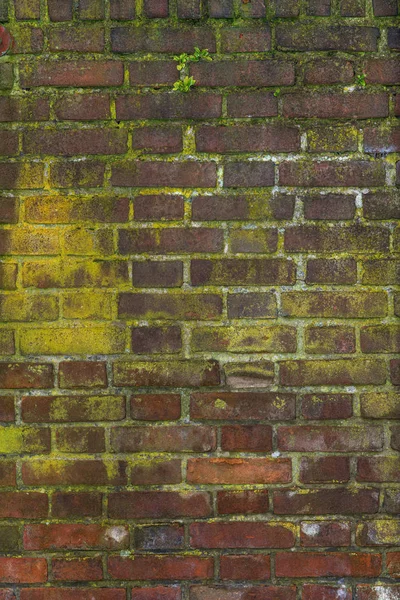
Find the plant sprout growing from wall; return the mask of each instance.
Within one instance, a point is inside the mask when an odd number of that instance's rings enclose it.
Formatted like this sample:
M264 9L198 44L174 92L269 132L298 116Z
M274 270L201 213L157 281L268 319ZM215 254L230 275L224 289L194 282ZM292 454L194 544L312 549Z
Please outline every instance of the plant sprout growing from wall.
M183 53L174 57L174 61L178 62L177 69L180 73L180 79L174 83L173 91L188 92L196 82L194 78L190 76L188 71L190 62L198 62L201 60L211 61L212 60L207 49L202 49L195 47L193 54Z

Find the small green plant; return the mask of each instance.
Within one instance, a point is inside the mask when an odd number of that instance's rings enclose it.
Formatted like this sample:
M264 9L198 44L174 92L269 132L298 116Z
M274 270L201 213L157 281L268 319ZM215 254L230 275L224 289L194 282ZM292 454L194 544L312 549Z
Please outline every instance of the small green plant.
M273 95L276 97L278 97L279 96L281 92L280 88L278 88L274 91Z
M180 79L174 83L173 90L187 93L196 82L194 78L188 74L189 62L198 62L201 60L211 61L212 60L207 49L202 49L195 47L193 54L183 53L174 57L174 59L177 63L177 69L180 73Z
M188 92L195 83L195 81L193 77L189 76L186 76L182 79L180 79L174 83L173 88L174 91L184 92Z
M365 87L366 85L366 74L364 73L363 73L356 75L355 81L358 86Z

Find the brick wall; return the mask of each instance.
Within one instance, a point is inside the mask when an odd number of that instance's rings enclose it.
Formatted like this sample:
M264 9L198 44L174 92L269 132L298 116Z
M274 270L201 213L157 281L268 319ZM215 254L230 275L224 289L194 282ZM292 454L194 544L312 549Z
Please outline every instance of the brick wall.
M244 0L47 0L0 0L0 20L14 38L14 47L0 58L0 285L0 421L0 600L400 600L400 524L396 517L400 507L400 322L400 229L396 226L400 215L400 93L400 35L397 0ZM207 49L211 58L188 63L195 83L187 93L172 90L180 76L173 56L193 51ZM11 40L1 31L0 50L6 51Z

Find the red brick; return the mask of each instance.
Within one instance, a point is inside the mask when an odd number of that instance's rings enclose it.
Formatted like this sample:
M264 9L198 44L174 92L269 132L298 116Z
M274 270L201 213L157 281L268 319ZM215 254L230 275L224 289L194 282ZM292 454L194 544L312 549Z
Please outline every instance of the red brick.
M310 457L302 457L300 464L300 481L304 483L322 483L327 482L336 483L349 481L350 477L350 463L348 457L337 456L332 457L318 457L314 458Z
M363 546L390 546L397 544L400 531L399 522L392 519L390 520L381 520L369 521L357 525L356 536L356 544Z
M384 117L388 116L388 95L383 93L379 94L371 94L363 92L355 92L351 94L324 93L314 94L304 93L288 94L283 97L283 113L285 117L308 118L312 117L325 118L336 118L340 119L349 118L365 119L375 117Z
M15 421L15 417L14 398L11 396L0 396L0 421L5 422L11 422Z
M306 419L316 419L320 420L331 419L346 419L351 417L353 413L352 405L353 399L352 395L348 394L324 394L319 393L315 394L305 394L302 399L302 416Z
M14 594L13 590L9 589L4 589L0 590L0 600L16 600L16 596Z
M111 450L119 453L134 452L208 452L215 449L216 443L216 437L215 430L211 428L199 425L195 426L182 426L168 425L170 426L146 427L113 427L111 431Z
M348 427L342 426L308 426L283 426L278 429L278 448L282 450L294 452L355 452L374 451L381 450L383 446L383 429L379 426L352 426Z
M121 229L119 232L119 241L118 245L120 254L136 254L146 252L153 254L181 253L187 253L214 252L221 251L223 246L223 232L215 228L186 228L184 229L172 227L154 230L147 229Z
M118 311L119 317L137 319L156 318L170 320L196 320L205 318L212 320L218 318L222 311L222 298L216 294L191 294L181 293L163 295L151 293L121 293L119 299L119 304Z
M132 148L148 153L155 153L159 154L170 153L177 153L182 151L183 144L182 139L182 129L178 127L141 127L133 130L132 135Z
M63 588L58 587L54 588L25 588L21 590L21 600L125 600L126 594L125 590L121 589L105 588L87 588L87 589L78 587L68 588Z
M377 50L377 44L380 32L378 28L369 27L347 26L324 26L320 24L308 24L304 25L297 23L291 24L281 24L276 27L276 41L278 49L297 51L318 50L322 51L363 52L373 52Z
M341 59L332 59L319 58L310 60L305 66L304 71L304 80L306 84L317 85L327 85L339 83L349 83L353 81L354 77L354 69L353 65L350 61ZM320 5L323 3L319 2L317 3Z
M47 581L47 561L43 558L30 558L26 557L22 558L14 558L0 557L0 582L5 583L41 583Z
M110 7L110 14L112 19L119 20L129 20L135 17L135 0L111 0Z
M154 587L150 587L142 588L134 587L132 590L132 600L181 600L181 589L177 586L156 586Z
M357 468L357 481L372 482L400 482L400 462L398 456L380 456L378 457L362 457L358 459Z
M3 363L0 363L0 389L27 389L31 388L38 389L49 388L53 387L53 366L48 363Z
M55 112L58 118L62 120L81 121L102 120L106 120L110 118L110 97L105 94L97 94L93 92L89 94L76 93L63 95L55 102Z
M158 421L179 419L181 412L181 400L179 394L141 394L133 396L130 400L130 409L131 417L135 420L153 420Z
M246 292L248 293L228 294L228 318L273 318L277 316L277 308L275 296L273 292Z
M56 52L63 51L88 52L100 52L104 51L105 43L105 32L103 27L96 25L92 26L84 25L75 25L72 31L68 26L64 28L52 28L49 32L49 43L50 51Z
M135 539L134 543L136 548L143 550L157 551L162 550L181 549L184 545L184 529L183 525L177 524L166 525L148 526L137 528L135 532Z
M234 11L233 0L209 0L208 6L209 10L210 17L217 18L228 18L233 17Z
M192 161L188 161L175 163L156 161L151 162L135 161L120 163L113 163L111 182L114 187L181 187L185 188L200 187L214 187L216 183L216 167L214 163L203 163Z
M278 113L278 99L270 92L248 92L236 93L232 92L227 97L227 109L229 117L267 117L276 116Z
M306 219L313 220L342 220L353 219L355 214L355 203L354 196L335 194L326 194L322 195L310 195L304 199L304 214Z
M72 518L95 517L101 516L102 510L102 494L95 492L55 492L52 496L52 516L58 518Z
M22 465L22 477L25 484L33 486L54 485L58 486L63 485L123 485L126 481L126 463L123 461L109 461L105 464L103 461L94 459L90 460L57 460L49 461L41 459L24 463Z
M279 179L280 185L306 187L324 187L328 186L335 187L339 186L356 187L372 186L370 187L383 186L385 183L385 169L383 163L358 160L360 161L353 161L340 162L328 161L298 162L282 162L279 167Z
M274 514L290 515L299 514L313 515L338 514L344 514L348 515L357 514L372 514L378 512L379 504L379 489L361 489L356 491L343 488L327 489L323 489L305 490L294 490L274 492L273 500L274 502Z
M265 425L234 425L230 426L225 426L221 428L222 435L221 442L221 446L222 450L227 451L265 452L272 451L272 427Z
M232 27L230 28L223 28L221 32L222 47L222 51L228 53L251 52L264 52L270 50L271 38L269 27L258 28Z
M74 558L70 559L58 558L52 558L52 572L53 580L58 581L100 581L103 577L103 572L101 558Z
M287 482L291 481L291 459L249 458L191 458L188 461L187 481L191 483L205 483L209 484L222 483L231 484L272 483Z
M12 461L8 461L0 460L0 487L16 487L16 463Z
M98 161L85 161L79 162L71 162L61 161L63 162L52 163L50 170L50 178L53 186L59 188L69 188L71 185L75 187L90 188L94 187L97 188L103 185L105 169L105 164Z
M85 361L66 361L59 364L59 384L61 388L79 388L106 387L107 383L106 364L105 362Z
M114 383L119 386L129 385L133 384L138 387L188 387L211 386L219 385L220 381L220 377L219 366L217 362L212 360L206 361L201 361L185 360L187 361L152 362L117 362L113 364Z
M241 87L252 86L256 87L293 85L294 81L294 67L293 63L285 61L269 60L244 60L240 59L233 62L218 61L199 63L195 63L191 66L190 71L195 80L197 85L212 87Z
M150 52L174 54L187 53L192 53L195 47L206 48L211 53L215 52L216 47L215 36L211 29L203 27L193 27L189 29L184 29L172 27L161 27L160 25L155 29L140 27L117 27L111 29L111 42L112 50L117 53Z
M342 600L352 600L352 594L351 589L347 588L343 585L339 587L341 588L331 586L314 584L304 584L302 591L302 600L336 600L339 598Z
M400 385L400 360L398 359L394 359L390 361L390 378L391 382L395 385Z
M400 328L395 325L376 325L378 326L362 327L360 334L361 350L365 353L395 353L400 351Z
M36 524L34 525L25 525L24 530L23 541L25 550L57 550L61 549L70 550L95 549L105 549L114 550L126 548L129 544L129 535L128 528L121 526L110 526L108 527L95 524Z
M71 422L122 420L125 416L125 399L121 396L96 396L92 397L72 396L28 396L23 398L22 405L22 417L25 422Z
M202 517L209 516L211 512L211 500L209 494L204 492L190 492L186 493L178 492L160 491L149 492L119 492L110 494L108 512L110 518L117 519L172 518L187 516L190 517Z
M347 293L339 292L312 292L305 291L301 292L284 292L282 296L282 311L285 316L296 317L351 318L361 318L384 316L387 314L387 299L385 293L375 292L370 292L366 293L360 292L351 292ZM292 240L293 246L296 242Z
M184 198L179 195L144 195L142 196L137 196L134 200L134 217L136 221L146 221L179 220L183 218L184 214Z
M175 555L153 556L138 556L133 559L115 556L108 559L108 570L112 579L131 580L192 580L210 578L213 573L213 559L187 555L183 556Z
M307 352L311 354L331 354L354 353L356 350L356 340L354 328L339 326L331 326L327 327L307 327L305 330L305 347Z
M73 6L73 0L63 0L61 3L60 0L47 0L48 7L49 17L51 21L56 22L68 21L72 20Z
M21 88L28 88L45 86L68 87L89 87L118 86L123 83L123 64L119 61L86 61L82 60L76 61L57 61L53 61L37 62L33 65L26 65L21 74Z
M196 147L199 152L226 153L270 151L271 152L293 152L300 149L300 133L298 128L292 126L270 125L235 125L230 127L224 126L214 126L204 125L199 128L196 133Z
M138 95L129 95L117 96L116 103L117 120L148 119L200 119L221 117L222 97L218 94L201 94L191 93L190 97L184 94L178 94L174 93L165 93L151 94L145 93ZM146 69L146 73L144 73L145 67L141 67L141 77L145 80L144 84L149 85L147 78L151 76L152 71ZM161 76L158 83L162 85L163 81ZM174 82L176 79L176 70L174 76ZM131 79L131 84L136 83Z
M370 59L366 61L365 71L367 84L371 83L382 84L398 84L400 81L400 66L399 61L395 58L382 59L378 58L376 59Z
M301 523L300 530L300 542L303 547L326 547L349 546L351 543L351 524L347 522L312 521L306 522L305 521Z
M98 453L105 452L105 433L104 429L96 427L66 427L55 429L57 449L64 453Z
M222 580L265 580L270 578L270 557L261 555L248 556L234 555L220 557L220 575Z
M48 499L46 494L31 492L0 492L0 518L23 519L29 519L46 518L48 514Z
M57 131L42 131L38 130L24 134L23 145L25 152L41 155L51 154L57 156L68 156L94 154L103 154L108 155L125 153L127 146L127 133L115 130L110 131L98 130L84 130Z
M159 287L166 288L181 287L183 282L183 261L147 261L132 262L132 277L134 286L138 288L152 288ZM123 254L128 254L131 252L135 252L132 246L136 243L140 243L141 240L137 240L127 235L120 235L119 243ZM123 299L125 296L121 296Z
M302 553L278 553L276 557L276 573L278 577L327 577L331 576L342 577L375 577L380 575L381 571L381 556L377 554L357 553L339 553L329 552L323 554L319 553L306 552Z
M181 330L178 326L163 327L151 326L149 327L134 327L131 331L131 342L132 352L139 354L152 354L175 353L180 352L182 348Z
M131 477L131 482L135 485L143 485L147 486L151 485L170 484L176 484L182 482L181 462L179 459L165 460L149 460L142 464L138 463L132 466Z
M208 284L213 285L235 286L242 285L272 285L276 284L289 285L294 283L295 271L295 267L292 261L285 259L273 259L222 259L218 260L194 259L191 262L191 277L192 285L197 286Z
M383 598L393 596L391 597L395 600L397 595L400 593L400 585L393 585L379 584L369 585L363 584L365 585L357 585L356 589L357 591L357 600L379 600L383 597Z
M375 16L396 16L398 13L398 6L396 0L373 0L373 8Z
M357 264L355 258L329 259L320 258L318 259L311 259L307 261L307 265L306 282L309 283L341 285L350 284L355 284L357 280Z
M217 491L217 499L218 513L221 515L236 514L263 514L269 512L269 498L268 491L264 490L247 490L243 491Z
M201 4L200 0L178 0L177 5L177 10L178 18L185 19L199 19L201 16Z
M190 589L190 600L246 600L250 598L253 600L296 600L296 588L293 586L283 586L261 585L256 587L250 586L231 587L193 586Z
M399 578L400 574L400 552L388 552L387 555L387 568L388 572L391 577Z
M168 0L144 0L143 6L143 10L146 17L153 18L164 18L168 16L169 10L168 4Z
M282 362L280 366L280 380L283 385L299 386L304 385L312 386L325 385L342 385L340 386L363 384L361 385L383 384L386 380L386 371L383 361L378 359L360 359L352 358L350 359L322 360L315 360L311 361L303 360Z
M256 421L263 420L289 420L295 418L295 394L268 392L214 392L212 393L194 393L191 397L190 413L192 419L199 420L244 420L242 421L252 420Z
M214 522L210 523L202 522L194 523L190 525L191 546L195 548L289 548L293 546L295 542L293 526L282 523L249 522L242 522Z

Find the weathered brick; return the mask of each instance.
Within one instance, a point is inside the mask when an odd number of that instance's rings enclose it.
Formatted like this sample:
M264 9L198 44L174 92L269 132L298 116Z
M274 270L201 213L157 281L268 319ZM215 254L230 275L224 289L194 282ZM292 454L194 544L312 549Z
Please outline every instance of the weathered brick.
M188 469L187 476L188 482L196 484L206 483L207 484L240 484L263 483L288 483L291 479L291 459L246 458L192 458L188 460Z
M316 522L308 521L302 521L300 528L300 535L301 545L305 547L320 547L349 546L351 542L351 525L347 522L321 521ZM304 587L303 589L303 599L304 597ZM310 600L313 598L309 596Z
M45 86L66 87L89 87L118 86L123 83L123 66L121 62L117 61L98 61L94 62L81 60L77 61L68 61L58 62L54 60L52 61L36 62L33 64L26 64L21 73L21 84L22 88L28 88Z
M43 583L47 581L47 561L43 558L34 558L24 557L18 558L0 557L0 581L3 583L12 583L16 584L25 583Z
M157 161L150 162L136 161L129 161L131 162L113 163L111 181L113 186L118 187L181 187L185 188L202 187L214 187L216 183L216 168L214 163L188 161L176 163L172 163Z
M340 119L349 118L364 119L374 117L384 117L388 116L388 95L383 93L377 94L371 94L363 92L355 92L351 94L325 93L312 94L301 92L302 93L288 94L283 97L283 113L285 117L307 118L312 117L327 118L331 119L336 118Z
M282 295L282 311L285 316L292 317L317 317L330 318L334 317L343 318L363 318L382 317L387 315L387 295L383 292L313 292L303 291L301 292L284 292Z
M172 426L160 426L152 428L140 427L114 427L111 431L111 450L118 453L137 452L208 452L216 449L216 435L214 429L201 426Z
M354 353L356 350L356 341L355 332L353 328L342 326L330 326L328 327L307 327L305 331L305 347L307 352L311 354L343 354Z
M379 426L355 426L347 427L343 426L339 427L335 426L284 426L278 428L278 448L282 450L294 452L350 452L377 451L382 449L383 445L383 429Z
M176 361L152 363L150 362L115 362L113 366L114 379L114 383L119 386L130 385L134 384L137 387L144 387L148 386L157 387L196 387L205 385L212 386L219 385L220 381L219 364L215 361L198 361L188 360L186 361Z
M122 492L112 493L109 497L109 504L108 513L111 518L138 519L139 518L173 518L186 516L197 517L202 517L210 515L211 511L211 500L209 494L202 492L190 492L186 493L170 492L157 492L146 492Z
M348 457L337 456L329 457L314 458L302 457L300 464L300 481L303 483L323 483L327 482L336 483L344 483L350 480L350 465ZM334 544L325 544L328 545L336 545Z
M327 385L337 385L342 386L359 384L364 385L383 384L386 380L386 370L383 361L378 359L370 359L353 358L349 359L323 360L309 360L287 361L281 362L280 367L280 380L283 385L299 386L306 385L310 386Z
M170 555L148 556L141 556L134 559L115 556L108 559L108 570L112 579L129 580L198 580L206 579L212 576L214 563L213 558L194 556L188 554L184 555Z
M245 600L247 596L255 600L295 600L296 596L296 590L295 586L277 586L264 584L261 586L251 586L251 585L236 587L225 587L201 586L199 585L190 587L190 600L228 600L234 598L234 600Z
M302 398L301 407L302 405L302 414L305 419L315 419L319 420L332 419L346 419L351 417L353 413L352 404L353 397L349 394L325 394L317 393L315 394L305 394Z
M73 558L71 559L55 558L52 561L52 567L53 579L56 581L100 581L103 577L103 570L101 560L100 558Z
M398 84L400 80L400 66L398 60L394 58L380 59L382 58L371 58L366 61L365 71L366 75L366 83L387 84Z
M254 392L239 392L235 393L229 392L215 392L211 393L192 393L190 409L192 418L198 420L236 420L288 420L295 417L295 396L292 394L284 393L264 392L260 393Z
M125 591L119 588L83 588L79 587L63 588L57 587L53 588L45 587L43 588L25 588L21 590L21 596L22 600L125 600Z
M23 536L24 548L28 550L48 550L67 549L71 550L90 549L95 549L97 548L115 550L126 548L129 542L129 535L128 528L123 526L112 526L108 527L95 524L33 524L24 526L24 532Z
M135 4L134 0L111 0L110 5L110 14L112 19L119 20L129 20L135 18Z
M111 460L104 461L96 459L89 460L38 459L34 461L25 461L22 465L22 477L25 484L31 486L56 485L54 486L83 485L123 485L126 481L126 465L125 461Z
M293 162L282 162L279 167L279 180L281 185L289 186L310 187L344 187L361 187L368 186L375 187L385 185L385 166L381 163L362 160L356 161L337 162L331 161Z
M132 318L133 319L157 318L169 320L173 319L184 320L196 320L201 318L212 319L217 319L222 312L222 297L216 294L207 294L179 293L164 295L148 293L130 293L126 292L121 294L119 300L119 316L126 319Z
M191 66L191 74L194 78L197 85L203 85L211 87L250 87L279 86L289 86L294 84L294 65L292 62L272 60L236 60L235 62L215 61L208 63L196 63Z
M305 25L295 23L291 24L281 24L276 27L276 39L278 47L284 50L299 51L336 51L363 52L373 52L377 50L377 44L380 33L378 28L370 27L335 25L330 26L312 25Z
M348 576L355 577L359 576L366 577L375 577L380 575L382 564L382 560L380 554L364 553L337 553L331 552L322 554L309 552L307 553L278 553L276 557L276 572L278 577L319 577L334 576L339 577Z
M210 28L202 27L178 28L169 26L165 27L158 26L157 28L143 27L116 27L111 29L111 46L113 51L119 53L148 52L166 53L170 54L189 53L193 52L195 47L206 48L211 52L215 52L215 36L213 32Z
M275 125L256 125L234 126L230 127L222 126L214 126L204 125L199 128L196 133L196 149L201 152L224 153L251 152L267 151L274 152L294 152L300 148L300 131L295 127Z
M349 60L337 59L316 58L311 60L304 66L304 80L306 84L317 85L326 85L340 83L349 83L353 81L354 77L354 69L353 65ZM322 6L324 2L318 1L318 7ZM328 5L330 4L330 0L328 0Z
M283 523L266 523L265 522L236 522L226 523L222 522L206 523L193 523L190 527L190 533L192 546L196 548L286 548L294 546L294 535L293 526L287 525Z
M92 517L97 517L101 516L102 510L102 494L95 492L56 492L52 496L52 516L61 519Z
M199 119L216 118L221 116L222 99L219 94L194 94L189 97L184 94L161 93L155 94L150 94L144 93L137 95L129 95L117 96L116 103L117 120L145 119ZM148 70L144 73L145 67L140 67L141 71L141 78L145 79L144 84L149 85L148 77L153 77ZM166 68L158 79L157 84L163 84L165 76L170 72ZM132 74L132 69L137 68L133 66L131 69L131 83L135 84ZM176 80L176 70L173 79ZM172 71L169 76L172 78Z
M398 456L380 456L378 457L363 457L358 459L357 472L357 481L378 482L400 482L400 469L399 471L400 462Z
M326 514L348 514L377 513L379 505L379 490L375 489L362 489L355 491L344 488L326 489L287 491L274 492L274 512L277 514L307 514L311 515Z
M191 262L191 280L193 285L198 286L206 284L223 285L227 286L231 285L235 286L240 285L272 285L276 284L289 285L294 283L295 268L294 263L286 259L223 259L219 260L193 259Z
M329 259L320 258L316 259L311 259L307 261L306 283L311 284L331 284L336 285L355 284L357 280L357 264L355 258Z

